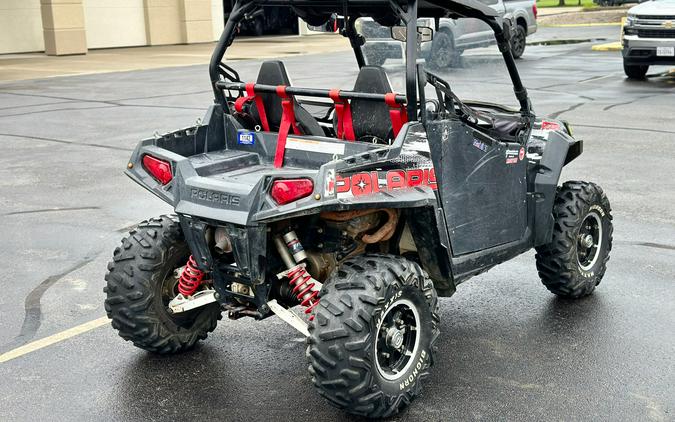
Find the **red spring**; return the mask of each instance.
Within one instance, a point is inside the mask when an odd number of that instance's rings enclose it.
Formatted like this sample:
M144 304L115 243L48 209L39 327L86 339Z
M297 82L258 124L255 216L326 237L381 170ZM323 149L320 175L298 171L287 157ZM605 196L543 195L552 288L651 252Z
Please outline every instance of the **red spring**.
M184 296L191 296L199 287L204 277L205 273L198 268L196 262L191 255L181 274L178 285L178 291Z
M314 289L315 283L311 282L311 276L303 266L296 266L288 272L289 283L291 287L293 287L292 293L297 297L303 307L306 307L305 312L306 314L310 314L314 308L318 305L319 301L318 296L319 292ZM310 320L313 320L314 316L310 316Z

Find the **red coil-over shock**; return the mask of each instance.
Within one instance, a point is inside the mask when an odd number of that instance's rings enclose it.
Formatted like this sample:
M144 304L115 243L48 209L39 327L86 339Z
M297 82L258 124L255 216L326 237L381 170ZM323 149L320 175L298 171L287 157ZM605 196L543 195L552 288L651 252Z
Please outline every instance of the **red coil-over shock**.
M316 282L307 271L303 262L307 256L297 236L294 231L290 231L283 236L285 244L292 256L288 258L286 263L289 269L286 275L289 280L289 284L292 288L292 292L305 309L305 314L310 314L314 308L318 305L319 301L318 297L319 293ZM293 265L291 261L295 261L297 265ZM314 316L310 315L310 320L313 320Z
M184 297L191 296L198 289L205 275L205 273L198 268L193 256L190 257L181 274L178 285L178 290Z
M318 297L319 293L315 288L315 284L311 276L302 264L290 269L287 275L290 281L289 282L290 286L293 287L292 293L296 295L302 306L306 308L304 312L309 315L314 308L318 305L319 301ZM310 315L310 320L313 320L314 315Z

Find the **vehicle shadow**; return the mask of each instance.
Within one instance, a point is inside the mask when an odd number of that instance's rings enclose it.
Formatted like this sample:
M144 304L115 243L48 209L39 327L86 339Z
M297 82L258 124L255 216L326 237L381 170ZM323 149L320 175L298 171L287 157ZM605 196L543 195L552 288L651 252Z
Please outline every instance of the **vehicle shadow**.
M120 404L111 413L129 420L141 419L166 420L196 418L227 420L296 420L303 418L326 421L364 421L332 407L316 393L309 378L304 352L304 344L293 332L263 323L259 333L253 337L218 329L209 341L190 352L166 357L139 352L126 363L124 373L116 374L118 383L111 400ZM532 411L524 408L523 394L534 400L550 400L556 384L566 382L543 375L553 370L553 365L567 365L571 357L555 355L556 351L564 351L573 343L589 344L588 336L597 324L607 324L602 298L597 294L578 301L553 298L526 313L521 309L505 312L503 308L466 309L461 306L442 306L442 334L438 339L434 370L425 382L422 396L409 408L391 420L436 420L463 419L479 414L490 419L504 417L502 403L508 403L515 417ZM518 309L518 303L505 304Z
M126 369L123 374L118 374L120 383L110 400L120 404L112 413L127 420L222 420L226 421L257 420L297 420L301 418L326 421L360 421L365 419L355 418L332 407L315 392L308 375L303 342L280 337L279 333L270 335L278 337L272 344L262 344L254 339L238 336L219 336L217 331L213 338L189 352L165 357L140 352L125 365Z
M650 87L665 89L675 89L675 68L662 70L658 69L650 70L645 79L643 80L633 80L626 78L625 83L637 86L643 86L648 83Z

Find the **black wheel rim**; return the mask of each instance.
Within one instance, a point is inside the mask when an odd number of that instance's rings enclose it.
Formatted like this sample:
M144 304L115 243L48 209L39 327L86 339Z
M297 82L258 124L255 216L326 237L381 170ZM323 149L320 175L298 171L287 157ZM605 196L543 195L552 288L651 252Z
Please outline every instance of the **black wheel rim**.
M162 302L167 308L170 301L175 298L178 293L178 285L180 277L183 267L178 267L171 272L166 276L162 282L161 287L161 296Z
M378 327L375 349L376 363L380 375L387 380L395 380L401 377L412 366L414 357L418 350L420 339L420 316L414 304L406 299L399 299L388 308Z
M514 56L519 57L523 52L525 47L526 39L523 28L519 28L516 33L512 40L512 50Z
M577 238L577 257L580 268L585 271L589 271L597 262L602 244L602 227L601 218L598 213L593 211L588 214L584 219L579 230Z

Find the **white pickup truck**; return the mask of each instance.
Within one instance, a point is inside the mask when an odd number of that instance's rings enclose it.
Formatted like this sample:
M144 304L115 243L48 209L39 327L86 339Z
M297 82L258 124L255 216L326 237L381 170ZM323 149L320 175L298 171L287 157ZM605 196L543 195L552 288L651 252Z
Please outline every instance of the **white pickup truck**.
M441 69L453 64L461 55L464 50L487 46L495 43L494 34L487 24L477 19L470 18L454 19L440 19L438 30L434 34L432 43L421 44L422 56ZM525 50L527 36L537 31L537 9L535 0L477 0L500 12L505 19L509 19L513 27L512 42L512 52L515 58L520 58ZM371 19L360 19L356 25L356 29L364 36L367 42L362 48L368 64L381 65L388 59L402 58L402 44L391 39L389 28L381 26ZM433 20L420 19L418 25L436 28Z
M629 79L644 79L648 71L650 65L675 65L675 0L653 0L641 4L628 10L627 18L623 31L623 57L624 71Z

